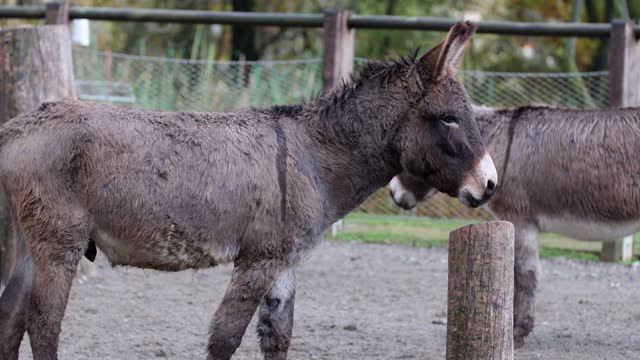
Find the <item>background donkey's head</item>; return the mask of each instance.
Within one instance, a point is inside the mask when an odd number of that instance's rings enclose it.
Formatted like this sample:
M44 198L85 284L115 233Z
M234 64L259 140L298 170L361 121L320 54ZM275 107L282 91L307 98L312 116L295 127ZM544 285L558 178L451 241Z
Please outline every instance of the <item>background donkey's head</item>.
M455 69L464 51L465 46L475 31L476 25L469 22L455 24L441 43L416 60L404 79L405 98L409 101L410 105L398 134L398 144L401 154L401 163L402 169L440 191L458 198L464 204L475 207L487 201L493 193L497 185L497 174L491 157L486 153L480 133L476 124L469 98L463 87L455 78Z

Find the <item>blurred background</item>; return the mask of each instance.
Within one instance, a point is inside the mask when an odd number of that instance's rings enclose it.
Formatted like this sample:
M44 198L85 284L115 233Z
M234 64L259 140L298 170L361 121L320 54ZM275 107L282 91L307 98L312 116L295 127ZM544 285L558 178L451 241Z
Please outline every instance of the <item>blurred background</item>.
M71 25L75 45L73 50L76 84L81 99L114 103L150 109L188 111L219 111L248 106L264 106L299 102L321 92L322 83L321 72L323 38L321 28L295 28L119 22L74 20ZM531 104L544 104L583 108L606 107L608 103L609 38L574 38L513 36L478 34L466 52L460 76L474 103L498 107L510 107ZM80 6L293 13L320 13L331 7L348 9L359 15L422 16L478 20L500 20L534 22L592 22L609 23L614 19L638 19L640 15L640 0L450 0L346 0L342 1L310 0L291 1L285 0L75 0L74 5ZM385 188L367 200L359 210L345 218L344 229L335 235L338 240L403 243L414 246L436 246L446 244L448 231L467 223L492 218L488 211L467 209L454 200L439 194L411 212L402 211L392 203ZM365 62L407 53L418 46L425 50L441 39L443 32L357 29L356 34L355 70ZM600 244L576 241L546 234L543 240L542 255L596 260ZM0 0L0 5L42 5L44 0ZM31 22L27 20L0 20L0 26L13 26Z

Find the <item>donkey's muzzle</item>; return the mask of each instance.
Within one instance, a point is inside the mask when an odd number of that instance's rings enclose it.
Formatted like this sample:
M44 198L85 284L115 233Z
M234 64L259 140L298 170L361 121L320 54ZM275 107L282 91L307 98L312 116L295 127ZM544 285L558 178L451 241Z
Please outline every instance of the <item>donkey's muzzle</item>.
M495 193L497 189L497 172L493 162L489 154L485 153L479 162L475 169L473 169L463 184L458 195L458 199L464 204L473 208L478 207L486 203Z
M472 195L468 192L463 192L458 198L462 203L470 207L475 208L476 208L483 205L489 201L492 196L493 192L490 194L486 192L485 193L480 199L477 199Z
M405 210L409 210L417 206L418 200L414 194L406 189L398 179L399 178L395 177L390 181L390 195L396 205L400 207Z
M487 182L487 184L485 190L485 196L491 196L495 193L497 186L493 180L489 179Z

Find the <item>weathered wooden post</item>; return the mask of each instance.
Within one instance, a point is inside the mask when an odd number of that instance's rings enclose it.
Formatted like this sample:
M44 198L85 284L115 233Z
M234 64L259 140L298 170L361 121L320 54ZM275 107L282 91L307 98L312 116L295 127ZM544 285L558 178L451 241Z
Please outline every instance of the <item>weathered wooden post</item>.
M51 25L64 25L69 24L69 15L70 3L65 1L66 2L48 2L46 5L46 24Z
M43 26L13 28L0 30L0 124L4 123L17 115L34 110L44 101L61 99L76 96L73 73L70 35L67 25L45 25ZM11 234L10 221L5 199L0 197L0 283L6 280L10 272L15 246Z
M449 238L448 277L448 308L446 360L472 359L479 360L513 360L513 305L514 271L514 226L508 221L492 221L466 226L451 232Z
M341 84L343 80L348 78L349 74L353 71L353 67L355 48L355 30L348 28L347 21L352 12L345 10L328 9L324 14L324 42L322 66L322 88L323 92L327 92L332 88ZM332 226L332 235L335 239L338 229L342 229L343 223L342 219L335 222Z
M324 43L322 69L323 93L338 85L349 76L353 69L353 64L355 48L355 31L347 27L347 20L352 12L345 10L328 9L324 15Z
M612 22L610 41L609 99L609 106L614 107L640 106L640 66L640 53L633 29L634 21L617 19ZM623 261L631 261L633 254L633 236L628 236L624 238L607 241L602 243L601 260L610 262Z

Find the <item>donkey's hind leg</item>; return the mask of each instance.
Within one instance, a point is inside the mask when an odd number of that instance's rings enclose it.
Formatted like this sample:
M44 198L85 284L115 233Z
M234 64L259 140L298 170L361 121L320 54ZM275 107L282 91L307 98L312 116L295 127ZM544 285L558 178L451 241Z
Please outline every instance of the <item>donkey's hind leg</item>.
M31 207L25 207L20 215L22 227L26 234L33 261L33 280L30 299L26 316L26 325L30 340L34 360L47 359L57 359L57 350L62 321L66 306L73 278L76 272L78 263L83 255L89 240L88 223L85 216L73 211L73 207L61 205L58 209L64 209L66 214L59 215L52 207L44 206L42 202L37 200L30 203Z
M538 230L536 226L531 224L516 224L515 239L515 244L514 313L514 347L519 348L524 345L524 339L532 330L534 326L535 315L535 298L540 266L539 261L538 238Z
M270 288L281 271L286 267L281 261L270 259L250 263L240 262L236 263L232 276L231 282L227 289L222 301L215 313L211 327L211 333L208 345L208 360L229 360L241 342L242 337L261 300Z
M259 316L257 330L260 341L261 350L264 355L264 359L273 360L283 360L287 358L287 352L290 344L292 333L294 313L295 287L296 286L294 270L289 270L280 274L272 287L269 291L263 298L258 311Z
M32 286L32 259L29 252L24 233L19 226L13 213L11 213L11 224L12 236L16 241L17 248L15 265L6 287L0 297L0 360L17 359L19 354L19 348L26 330L26 314ZM0 191L0 195L4 200L4 195Z
M31 286L31 263L29 257L16 266L12 275L0 298L0 360L18 360L19 348L26 330L26 310L29 299Z

